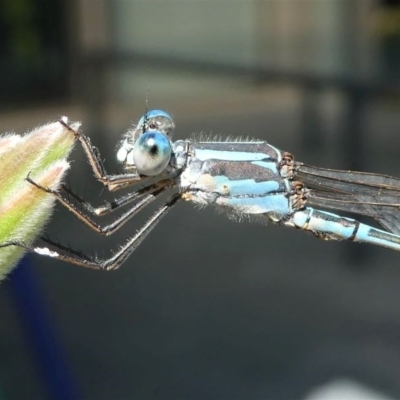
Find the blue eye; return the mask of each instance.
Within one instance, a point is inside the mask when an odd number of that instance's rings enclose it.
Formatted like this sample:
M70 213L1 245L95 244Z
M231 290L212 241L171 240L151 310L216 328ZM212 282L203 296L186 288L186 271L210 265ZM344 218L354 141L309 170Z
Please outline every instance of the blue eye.
M154 131L152 132L146 132L139 137L135 143L132 152L134 163L137 170L141 175L150 176L154 176L160 174L167 166L170 160L172 151L169 139L161 132Z
M141 118L138 123L137 127L144 131L158 131L170 136L175 126L171 116L166 112L162 110L150 110L143 116Z

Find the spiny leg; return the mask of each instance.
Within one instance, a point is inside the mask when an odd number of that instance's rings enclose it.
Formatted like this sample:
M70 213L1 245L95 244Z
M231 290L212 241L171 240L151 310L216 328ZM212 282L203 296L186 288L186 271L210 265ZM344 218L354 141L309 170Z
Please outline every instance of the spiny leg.
M117 198L110 202L106 202L104 205L97 207L93 206L78 195L65 185L62 185L58 192L44 187L27 178L28 182L43 190L57 198L62 204L68 208L72 204L68 197L72 197L81 207L91 214L98 216L103 216L113 212L121 207L126 205L147 193L153 193L157 188L164 187L172 187L172 182L169 180L163 180L129 193ZM65 192L67 196L62 194L61 192Z
M80 214L78 210L70 208L69 209L81 220L92 229L99 233L107 236L112 234L139 212L145 207L155 200L160 193L166 189L164 188L160 188L152 194L145 195L142 199L136 203L128 210L111 223L104 226L98 224L86 215Z
M31 180L28 175L27 180L39 189L44 191L52 195L71 212L92 229L97 232L104 235L111 235L136 214L158 197L163 191L169 187L169 181L163 181L159 182L135 192L128 194L120 199L116 199L114 202L102 207L96 208L93 207L71 191L70 192L82 207L97 215L104 215L139 198L141 199L131 207L131 208L121 215L114 221L108 225L102 226L95 222L92 218L85 214L64 196L58 192L46 187L44 187ZM95 210L100 210L98 214Z
M64 206L64 201L67 203L71 203L67 196L74 199L80 206L88 212L93 215L99 216L103 216L113 212L119 208L133 201L139 197L142 194L138 192L132 192L117 198L110 202L106 202L104 205L96 207L93 206L65 185L62 185L56 194L52 193L55 197L59 199L62 197ZM62 192L67 194L62 194Z
M6 243L0 244L0 248L10 246L18 246L23 248L28 251L47 256L84 267L101 270L114 270L119 268L122 264L133 252L138 246L147 236L161 219L177 202L181 198L181 194L177 193L170 198L167 203L160 207L157 211L140 229L133 237L129 239L125 245L112 256L106 260L102 260L95 257L88 256L83 253L73 250L47 239L42 238L42 240L49 244L52 248L44 247L36 247L20 241L11 241Z
M90 139L81 133L72 129L62 118L58 121L69 130L73 132L75 137L80 143L85 152L97 180L98 180L110 190L117 190L122 183L125 186L143 180L138 173L130 173L111 175L106 172L99 150L96 147L92 145Z

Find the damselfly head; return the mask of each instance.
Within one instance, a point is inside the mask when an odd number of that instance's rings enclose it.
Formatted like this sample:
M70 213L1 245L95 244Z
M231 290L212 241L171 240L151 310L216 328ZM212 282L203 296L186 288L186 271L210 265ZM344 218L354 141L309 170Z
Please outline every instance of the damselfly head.
M154 176L159 174L166 168L170 161L172 153L172 146L169 138L175 126L171 116L163 110L152 110L147 112L142 116L134 130L129 131L122 143L117 153L117 159L128 167L135 167L139 174L147 176Z

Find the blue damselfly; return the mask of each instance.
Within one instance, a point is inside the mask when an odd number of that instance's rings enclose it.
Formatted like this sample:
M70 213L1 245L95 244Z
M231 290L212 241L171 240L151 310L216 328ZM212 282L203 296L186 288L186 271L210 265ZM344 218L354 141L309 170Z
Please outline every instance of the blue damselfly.
M170 141L175 126L171 116L163 110L153 110L146 113L134 128L126 133L117 152L117 158L124 166L124 174L110 175L106 172L97 148L92 146L89 138L60 121L71 130L84 149L96 178L112 192L132 186L134 190L100 207L94 207L63 185L58 192L41 186L27 177L30 183L54 196L68 209L91 228L103 235L110 235L164 192L169 189L172 194L168 201L154 213L136 234L108 259L102 260L94 256L89 256L44 238L47 247L38 247L16 240L1 244L0 247L13 245L22 247L29 251L49 256L82 266L104 270L117 269L147 236L164 215L180 200L187 200L202 205L214 205L231 214L242 216L256 216L258 220L271 221L275 223L312 232L317 237L327 240L348 240L373 244L400 251L400 179L379 174L336 170L314 167L294 160L292 154L280 150L264 141L218 141L186 140ZM385 230L378 229L350 218L328 212L323 209L330 209L368 216L376 220ZM99 225L89 214L100 217L129 204L128 209L111 223L104 226Z

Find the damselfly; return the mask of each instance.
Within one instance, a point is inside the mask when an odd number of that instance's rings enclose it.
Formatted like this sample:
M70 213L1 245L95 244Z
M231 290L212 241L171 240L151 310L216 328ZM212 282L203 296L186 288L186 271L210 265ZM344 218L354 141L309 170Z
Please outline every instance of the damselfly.
M294 160L292 154L280 150L264 141L206 141L184 140L170 141L175 126L171 116L163 110L154 110L146 113L134 128L126 133L117 153L117 158L124 166L124 174L111 175L106 172L97 148L91 145L90 139L79 132L72 131L82 146L97 179L112 192L132 186L134 190L100 207L94 207L63 185L59 192L40 186L28 177L30 183L54 196L70 211L91 228L103 235L109 236L168 189L173 193L164 205L159 208L134 236L109 258L104 260L76 251L44 238L47 247L38 247L16 240L1 244L0 247L19 246L29 251L55 258L82 266L103 270L117 269L147 236L166 213L180 200L187 200L202 205L214 205L228 213L240 216L252 216L279 224L312 232L317 237L327 240L348 240L373 244L400 251L400 179L378 174L317 168ZM326 208L364 215L374 219L387 230L380 230L350 218L324 211ZM89 214L100 217L128 205L128 209L111 223L103 226L98 224Z

